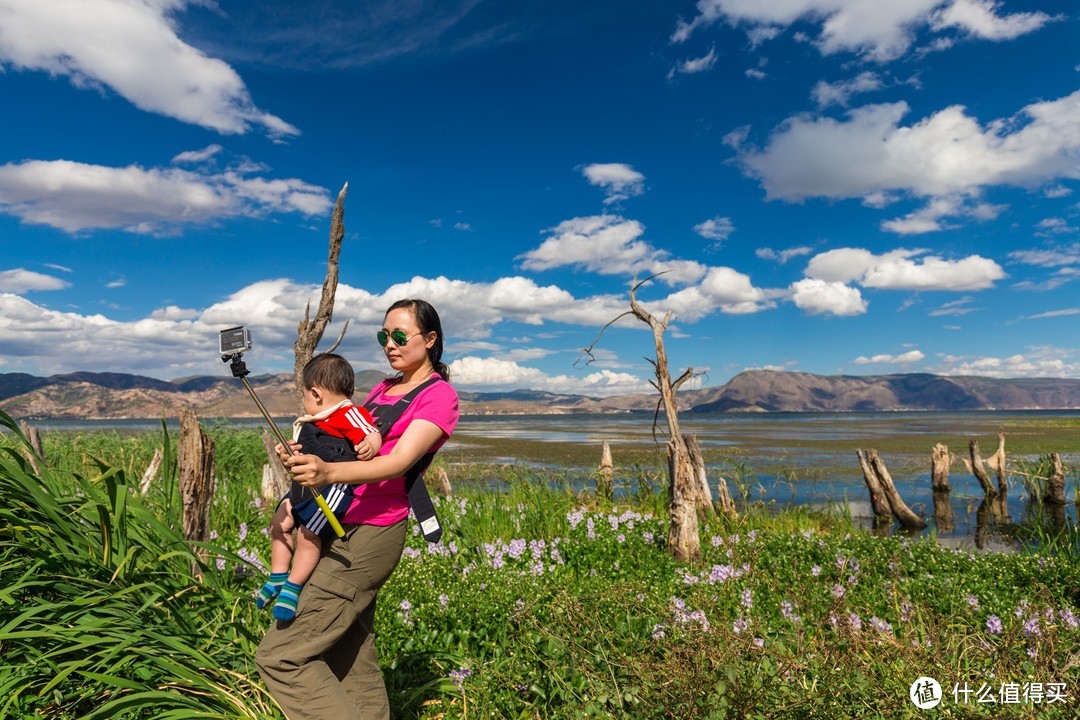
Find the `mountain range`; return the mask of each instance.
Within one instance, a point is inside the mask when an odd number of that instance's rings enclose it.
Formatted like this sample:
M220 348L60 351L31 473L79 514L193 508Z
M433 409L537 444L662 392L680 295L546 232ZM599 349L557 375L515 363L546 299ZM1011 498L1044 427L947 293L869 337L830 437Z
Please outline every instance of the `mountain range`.
M681 391L678 396L681 410L692 412L829 412L917 410L985 410L1080 409L1080 379L1029 378L1001 379L984 377L907 374L868 376L831 376L764 370L747 370L720 386ZM132 374L78 372L42 377L21 373L0 374L0 409L18 419L101 419L174 417L183 408L193 408L201 417L256 417L259 413L239 380L231 377L202 376L166 381ZM505 392L459 392L463 414L541 414L654 412L658 400L655 394L626 395L603 398L528 390ZM249 376L248 380L267 409L278 418L297 414L292 374ZM366 370L357 374L357 388L368 388L385 377L381 372Z

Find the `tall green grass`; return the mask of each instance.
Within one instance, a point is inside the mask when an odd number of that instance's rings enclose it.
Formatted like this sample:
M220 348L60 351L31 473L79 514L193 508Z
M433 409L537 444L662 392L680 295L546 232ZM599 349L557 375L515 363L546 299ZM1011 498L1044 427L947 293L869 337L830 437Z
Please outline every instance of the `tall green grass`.
M203 565L194 549L180 537L174 518L161 519L129 488L127 472L101 463L91 476L52 468L34 476L19 451L26 444L12 418L0 413L0 426L17 437L19 445L0 448L0 572L0 717L96 718L149 717L184 719L265 717L271 704L253 673L251 658L260 630L245 626L248 588ZM202 582L192 575L193 564L206 572Z

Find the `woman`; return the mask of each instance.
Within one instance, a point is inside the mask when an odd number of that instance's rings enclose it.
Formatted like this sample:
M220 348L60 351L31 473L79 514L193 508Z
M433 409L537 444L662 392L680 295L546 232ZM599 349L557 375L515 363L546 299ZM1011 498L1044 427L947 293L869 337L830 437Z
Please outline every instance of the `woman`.
M367 398L379 404L392 403L435 375L443 378L424 389L384 437L380 454L369 461L327 463L312 455L281 455L296 481L310 488L320 488L333 483L355 484L353 501L341 520L347 534L328 544L300 599L295 620L277 623L269 629L256 654L256 663L266 685L290 720L344 720L348 718L390 718L387 696L374 645L374 618L377 593L392 573L402 555L406 535L409 506L403 476L424 454L437 450L450 436L458 421L458 397L448 381L450 372L441 361L443 346L441 323L435 309L424 300L401 300L389 308L378 336L390 365L399 375L376 386Z

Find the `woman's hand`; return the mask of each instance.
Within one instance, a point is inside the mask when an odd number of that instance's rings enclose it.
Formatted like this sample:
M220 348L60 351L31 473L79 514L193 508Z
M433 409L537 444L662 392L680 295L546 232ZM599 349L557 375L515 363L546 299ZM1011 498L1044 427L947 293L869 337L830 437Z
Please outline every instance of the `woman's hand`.
M275 444L274 451L278 456L282 463L288 466L287 460L294 455L302 450L302 445L295 441L289 441L290 450L286 451L280 443Z
M317 489L330 485L326 463L316 456L312 455L293 455L284 460L286 467L292 474L295 481L306 487Z

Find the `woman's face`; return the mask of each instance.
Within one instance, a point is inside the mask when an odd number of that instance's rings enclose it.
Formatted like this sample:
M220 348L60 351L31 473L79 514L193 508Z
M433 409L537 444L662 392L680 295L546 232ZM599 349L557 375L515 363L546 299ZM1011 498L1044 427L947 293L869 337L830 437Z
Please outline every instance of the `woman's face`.
M397 371L415 371L429 361L428 350L434 343L435 339L434 333L422 334L411 308L404 307L392 310L385 316L382 330L388 333L395 331L404 332L408 339L404 344L399 345L389 338L383 349L392 368Z

